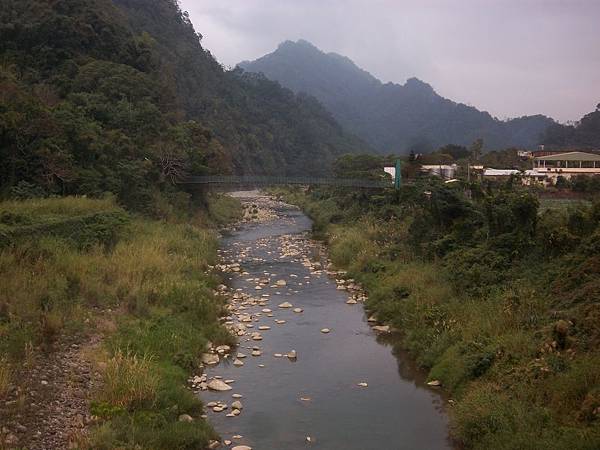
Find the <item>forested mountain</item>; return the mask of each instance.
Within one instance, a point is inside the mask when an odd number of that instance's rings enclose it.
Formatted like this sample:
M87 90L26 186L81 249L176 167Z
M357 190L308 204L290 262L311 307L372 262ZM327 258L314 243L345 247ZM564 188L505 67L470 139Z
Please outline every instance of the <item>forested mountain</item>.
M327 110L311 97L296 94L261 76L225 71L201 44L201 38L175 0L3 0L0 10L0 174L2 192L88 194L115 193L123 204L139 208L157 202L155 198L175 189L168 187L186 175L211 172L317 174L326 171L334 157L342 153L368 150L368 146L342 129Z
M437 94L431 86L415 78L411 78L403 85L382 82L358 67L349 59L334 53L325 54L308 42L301 40L297 42L287 41L281 44L276 51L252 62L242 62L238 66L249 72L263 73L268 77L297 92L305 92L314 96L324 104L345 128L357 134L383 153L432 150L446 144L468 145L478 138L483 138L487 150L511 147L531 148L538 144L541 134L555 121L542 115L526 116L506 121L501 121L475 108L446 99Z
M600 150L600 102L595 111L585 115L576 125L566 125L556 124L548 128L541 141L550 149L557 148L572 148L594 150Z

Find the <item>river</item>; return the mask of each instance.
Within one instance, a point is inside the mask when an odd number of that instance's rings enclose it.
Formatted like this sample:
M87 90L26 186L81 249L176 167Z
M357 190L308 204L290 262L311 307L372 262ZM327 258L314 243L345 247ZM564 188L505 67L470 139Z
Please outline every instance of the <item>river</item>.
M208 407L208 418L224 440L233 440L232 445L248 445L254 450L304 449L312 447L330 450L421 449L450 449L442 396L424 384L423 374L416 370L405 355L392 354L394 336L376 336L369 325L361 304L347 304L349 291L337 289L335 278L306 261L325 257L320 245L310 239L311 220L295 207L247 194L243 200L257 206L261 214L273 215L259 222L245 224L222 239L221 255L224 261L241 265L225 274L229 287L236 295L229 325L241 323L249 326L232 355L206 370L207 378L220 377L228 382L232 390L223 392L203 391L200 395L205 403L222 402L229 406L222 412L214 412ZM235 418L231 413L232 394L237 394L244 407ZM238 351L247 357L237 359L244 365L231 364ZM285 356L292 350L297 351L297 360ZM284 302L292 303L292 308L277 307ZM251 335L258 332L262 340L252 340ZM285 286L277 286L277 280L285 280ZM327 327L329 333L320 332Z

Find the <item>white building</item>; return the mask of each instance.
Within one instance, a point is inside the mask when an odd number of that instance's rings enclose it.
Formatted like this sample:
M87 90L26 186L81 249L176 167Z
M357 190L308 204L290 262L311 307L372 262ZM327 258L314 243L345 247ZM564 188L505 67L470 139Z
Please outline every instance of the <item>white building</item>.
M550 183L555 184L557 179L561 176L567 179L577 176L584 175L591 176L600 175L600 155L598 154L575 151L564 153L535 157L533 161L533 170L527 171L527 175L543 182L546 184Z
M458 167L457 164L448 165L437 164L433 165L422 165L421 170L431 175L438 176L445 179L451 179L455 178L455 175Z

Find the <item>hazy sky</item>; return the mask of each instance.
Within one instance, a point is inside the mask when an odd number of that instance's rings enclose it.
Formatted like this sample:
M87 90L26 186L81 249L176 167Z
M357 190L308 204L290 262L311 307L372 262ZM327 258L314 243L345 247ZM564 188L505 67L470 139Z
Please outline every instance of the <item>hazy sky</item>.
M281 41L303 38L325 51L340 53L385 82L403 83L407 78L415 76L431 84L438 93L453 100L467 103L501 118L540 113L549 115L561 121L574 120L593 110L600 101L600 0L251 0L180 0L182 9L187 10L197 30L204 36L203 43L224 66L233 66L243 60L251 60L273 51Z

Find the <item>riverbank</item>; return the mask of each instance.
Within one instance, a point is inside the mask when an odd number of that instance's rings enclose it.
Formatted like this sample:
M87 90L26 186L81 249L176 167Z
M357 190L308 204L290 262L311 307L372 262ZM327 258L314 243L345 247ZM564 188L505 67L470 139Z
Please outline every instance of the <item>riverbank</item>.
M204 224L227 221L236 216L237 201L210 197L208 211L191 219L200 226L189 223L166 223L128 214L109 200L69 198L0 203L2 246L0 257L2 288L0 295L0 378L2 446L6 448L205 448L217 435L202 418L202 403L186 387L187 378L200 364L199 357L208 342L230 343L234 340L217 319L222 315L225 301L212 293L219 280L210 272L217 259L217 235Z
M426 386L420 374L400 356L396 359L389 344L396 339L387 327L368 320L361 307L366 298L363 288L345 273L331 269L326 248L310 238L311 221L296 208L254 192L240 194L247 212L245 221L222 240L221 261L217 268L223 272L226 284L218 288L229 300L224 324L239 341L239 346L212 346L204 356L205 370L190 379L190 385L206 403L208 419L223 438L224 445L246 445L255 449L283 448L294 450L314 445L331 450L359 450L391 446L398 449L428 448L449 449L446 421L437 392Z
M600 371L597 282L599 276L595 246L599 219L593 207L538 215L536 203L519 193L498 192L474 203L461 198L461 193L435 183L374 196L330 190L277 192L289 202L301 206L315 220L314 231L328 242L333 264L363 284L370 297L366 305L378 319L403 332L402 345L429 374L428 381L445 389L451 397L449 413L453 438L467 449L592 449L600 446L600 396Z

